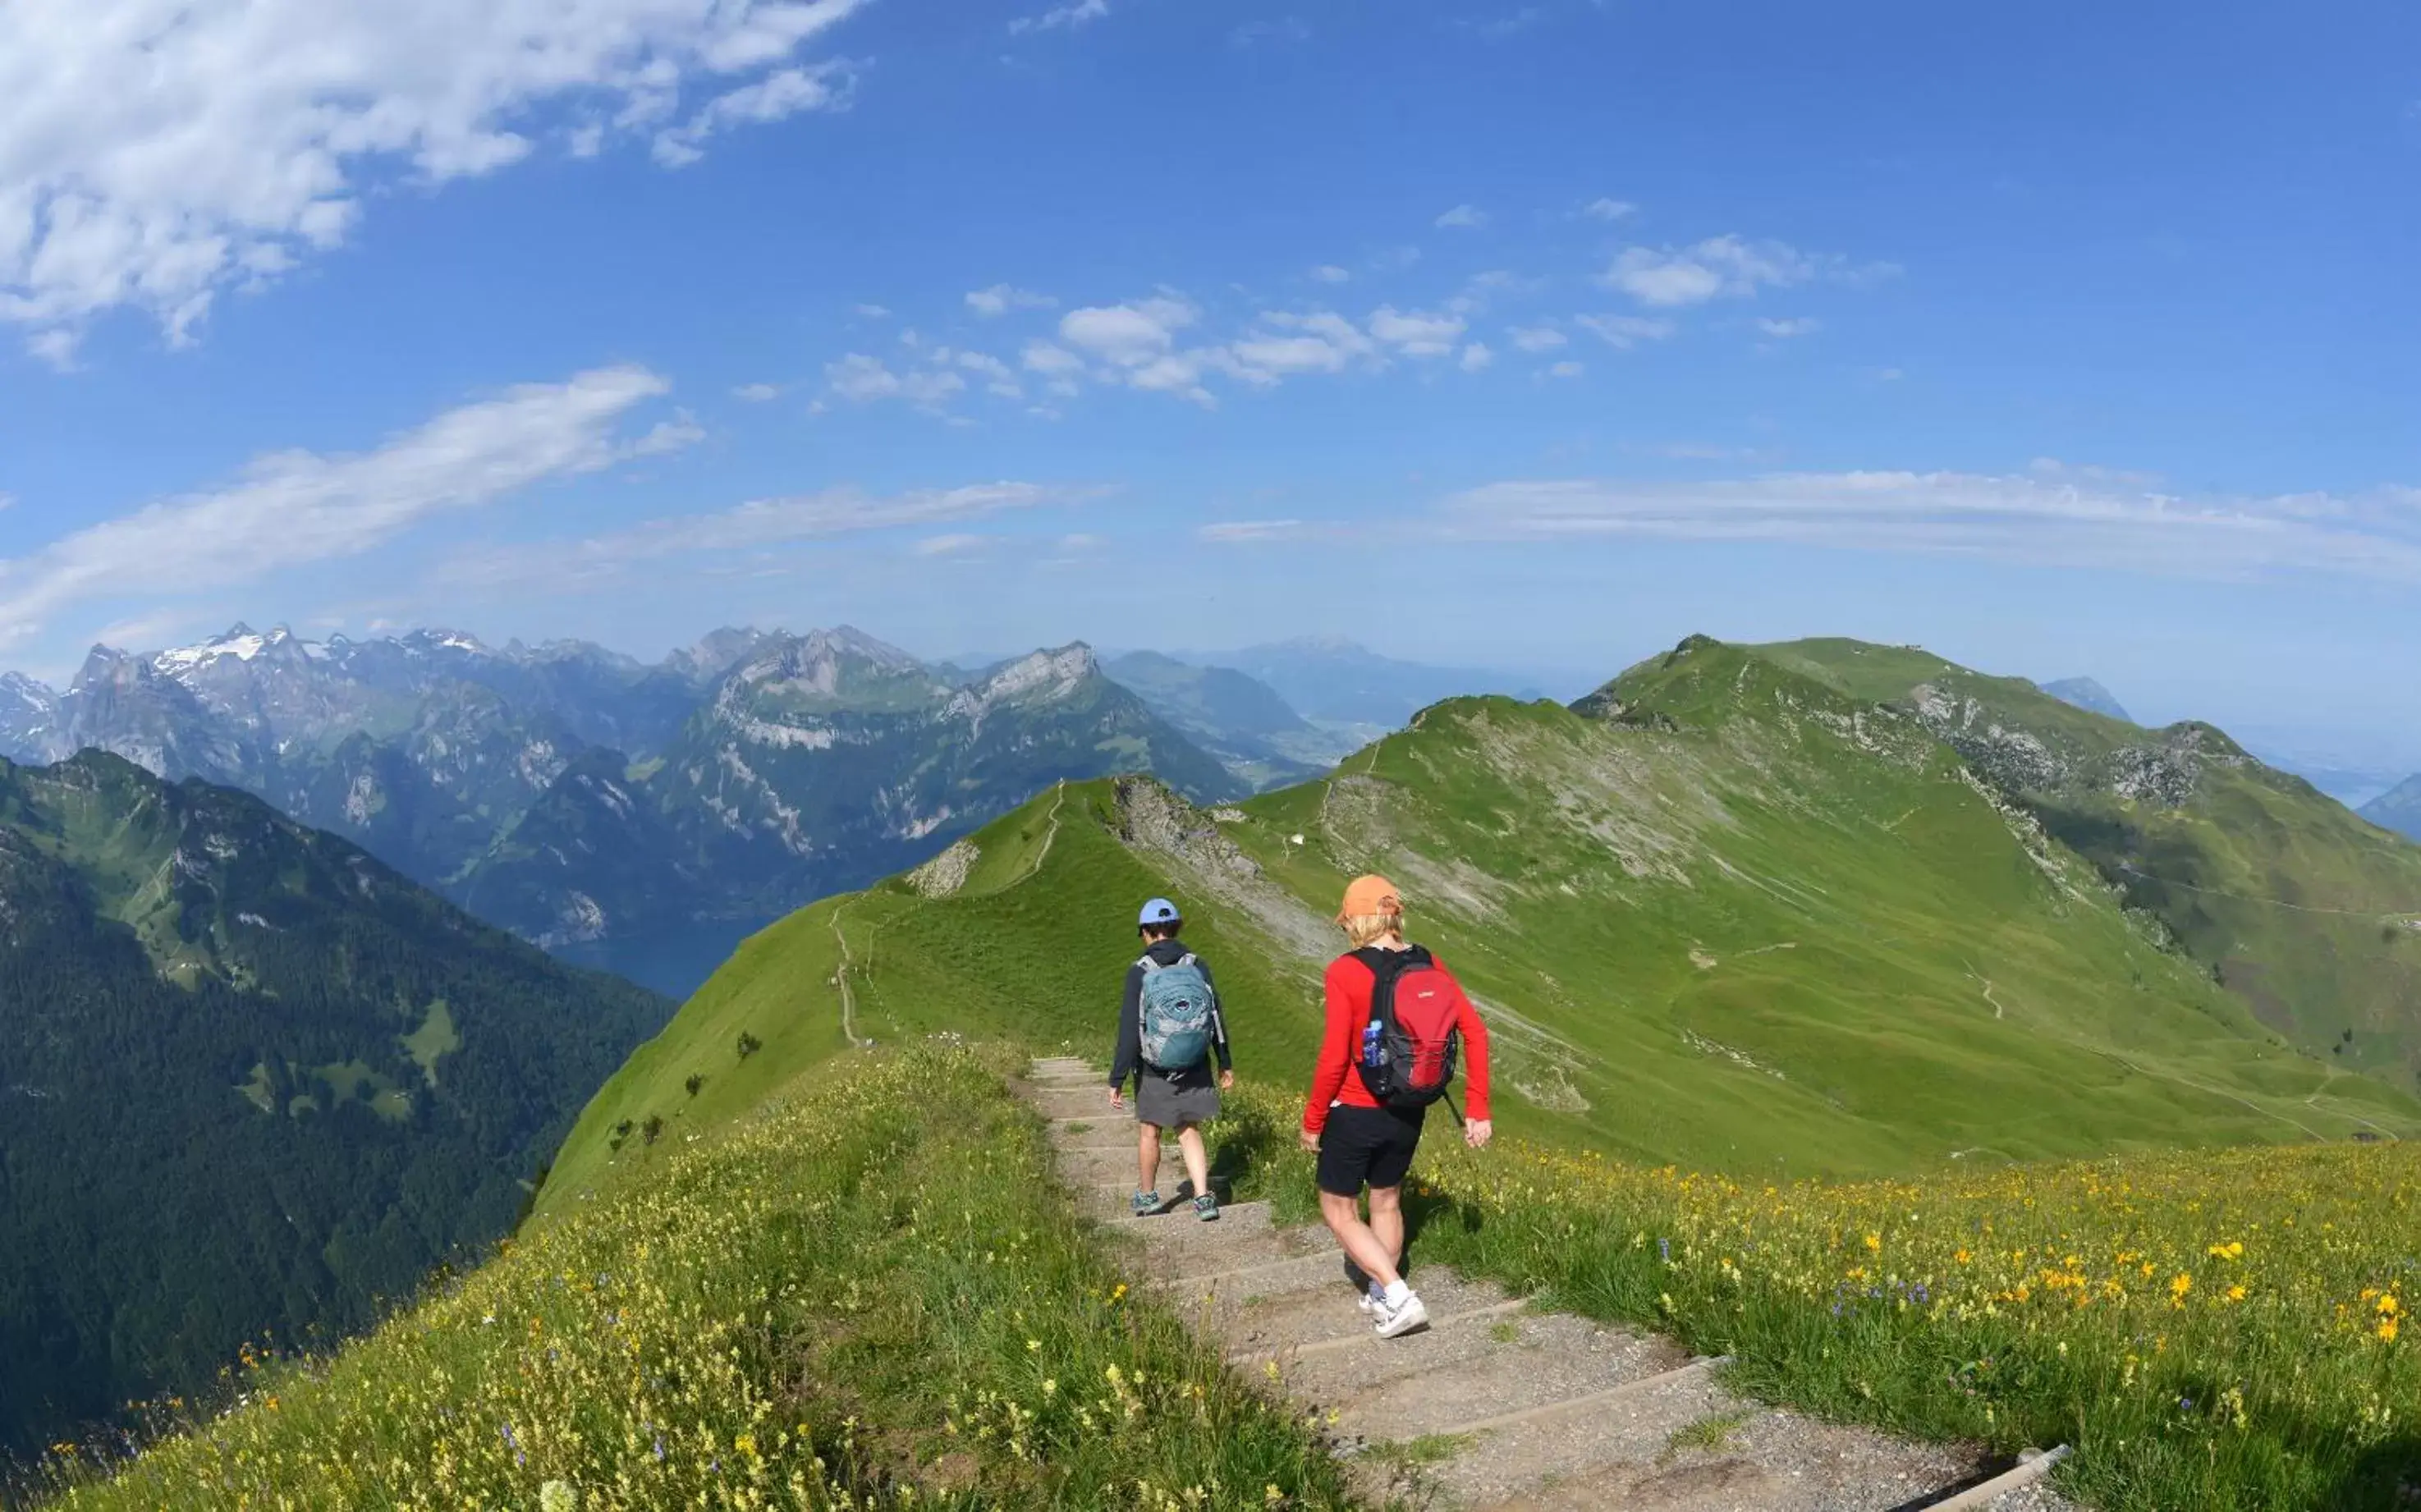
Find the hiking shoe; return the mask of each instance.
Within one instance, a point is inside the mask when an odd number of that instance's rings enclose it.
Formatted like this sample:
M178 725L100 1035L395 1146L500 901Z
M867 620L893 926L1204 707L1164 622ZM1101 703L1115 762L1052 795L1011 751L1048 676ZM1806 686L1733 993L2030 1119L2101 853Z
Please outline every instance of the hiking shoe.
M1137 1217L1152 1215L1162 1210L1161 1199L1156 1192L1136 1192L1132 1198L1132 1213Z
M1194 1212L1198 1220L1204 1222L1217 1221L1220 1216L1220 1209L1216 1195L1206 1192L1194 1197L1193 1202Z
M1374 1311L1376 1333L1381 1339L1392 1339L1428 1326L1429 1318L1425 1306L1416 1294L1408 1293L1400 1302L1390 1306L1382 1298Z

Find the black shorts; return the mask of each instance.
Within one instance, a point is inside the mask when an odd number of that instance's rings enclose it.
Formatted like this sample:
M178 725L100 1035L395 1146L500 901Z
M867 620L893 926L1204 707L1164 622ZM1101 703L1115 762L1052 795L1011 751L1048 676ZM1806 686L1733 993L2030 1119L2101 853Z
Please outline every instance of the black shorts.
M1342 1196L1359 1196L1364 1186L1385 1189L1400 1186L1408 1174L1421 1135L1426 1109L1376 1109L1341 1105L1332 1108L1321 1133L1317 1167L1317 1183L1321 1192Z

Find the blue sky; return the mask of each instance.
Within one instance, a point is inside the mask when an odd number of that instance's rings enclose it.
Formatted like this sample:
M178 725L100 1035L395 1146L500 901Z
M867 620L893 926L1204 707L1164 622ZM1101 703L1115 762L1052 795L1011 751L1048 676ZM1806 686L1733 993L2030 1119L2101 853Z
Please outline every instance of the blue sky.
M2145 718L2199 716L2420 767L2421 332L2421 19L2403 6L2166 8L1405 3L1362 6L1122 0L914 8L895 0L441 0L327 7L298 0L24 0L1 15L0 166L0 663L62 678L95 638L155 647L247 619L320 632L444 622L493 637L584 635L650 656L721 622L854 623L929 653L1066 641L1213 647L1337 631L1398 654L1591 679L1695 630L1745 638L1843 632L1927 646L2000 672L2099 676Z

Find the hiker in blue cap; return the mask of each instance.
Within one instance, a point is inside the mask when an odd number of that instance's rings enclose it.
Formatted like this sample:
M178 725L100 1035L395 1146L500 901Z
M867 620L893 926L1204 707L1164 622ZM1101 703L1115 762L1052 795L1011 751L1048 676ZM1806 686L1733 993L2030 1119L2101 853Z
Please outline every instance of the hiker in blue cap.
M1157 896L1143 906L1137 925L1146 949L1126 974L1117 1052L1110 1075L1110 1106L1123 1111L1123 1088L1130 1075L1135 1078L1139 1179L1131 1208L1138 1218L1164 1210L1157 1187L1162 1130L1175 1127L1191 1186L1195 1216L1206 1222L1217 1219L1220 1208L1210 1185L1207 1154L1199 1126L1220 1113L1220 1090L1233 1085L1230 1052L1210 967L1179 942L1182 920L1174 903ZM1215 1053L1218 1068L1214 1083L1211 1062Z

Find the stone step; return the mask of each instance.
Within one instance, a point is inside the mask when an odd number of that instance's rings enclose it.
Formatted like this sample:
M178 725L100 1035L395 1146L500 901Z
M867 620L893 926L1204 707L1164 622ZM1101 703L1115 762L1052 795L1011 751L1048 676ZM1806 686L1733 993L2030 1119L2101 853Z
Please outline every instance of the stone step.
M1336 1286L1260 1295L1214 1297L1209 1305L1188 1315L1204 1333L1216 1335L1231 1360L1256 1363L1321 1354L1340 1343L1404 1343L1422 1336L1415 1333L1395 1341L1376 1341L1370 1318L1358 1307L1356 1295L1344 1282L1340 1269ZM1467 1281L1440 1270L1423 1273L1416 1287L1431 1318L1429 1333L1441 1334L1485 1316L1490 1318L1521 1309L1522 1303L1492 1285ZM1416 1346L1425 1352L1437 1348L1435 1339Z
M1328 1267L1340 1291L1345 1290L1337 1251L1324 1230L1263 1228L1226 1231L1224 1242L1215 1247L1150 1247L1140 1233L1148 1221L1135 1221L1132 1228L1122 1230L1104 1224L1110 1232L1125 1234L1132 1241L1140 1283L1168 1295L1172 1307L1192 1304L1219 1291L1214 1279L1277 1264L1309 1263L1314 1257ZM1219 1225L1196 1225L1226 1228L1225 1217Z
M1483 1329L1443 1330L1423 1348L1359 1355L1335 1352L1301 1361L1286 1377L1289 1394L1336 1416L1336 1432L1347 1439L1402 1440L1430 1435L1465 1433L1507 1414L1556 1408L1649 1380L1689 1364L1686 1354L1671 1342L1601 1328L1570 1315L1523 1313L1497 1319Z
M1440 1468L1437 1479L1449 1499L1473 1507L1582 1509L1620 1508L1655 1512L1882 1512L1926 1502L1939 1488L1960 1484L1976 1470L1973 1455L1954 1448L1895 1440L1871 1430L1826 1424L1742 1401L1699 1371L1573 1413L1547 1415L1480 1432L1471 1449ZM1738 1413L1721 1449L1676 1445L1675 1435Z

